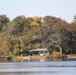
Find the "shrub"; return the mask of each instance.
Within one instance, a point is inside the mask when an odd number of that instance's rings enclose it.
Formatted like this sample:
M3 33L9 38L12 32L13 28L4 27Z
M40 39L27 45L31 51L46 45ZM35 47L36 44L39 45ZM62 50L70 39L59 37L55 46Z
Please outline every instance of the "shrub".
M62 58L62 54L60 52L54 51L52 53L52 57L55 58Z

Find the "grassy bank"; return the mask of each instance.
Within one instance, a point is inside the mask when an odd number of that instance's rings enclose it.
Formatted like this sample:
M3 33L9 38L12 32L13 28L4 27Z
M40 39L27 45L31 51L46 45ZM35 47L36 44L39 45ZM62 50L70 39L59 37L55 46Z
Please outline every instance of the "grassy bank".
M34 55L32 56L21 56L23 57L19 56L13 56L12 59L15 60L19 59L17 60L21 59L19 60L24 59L26 60L27 59L41 59L52 58L52 59L55 58L57 59L57 57L53 57L52 55L48 56L42 56L38 55ZM76 54L74 55L65 55L64 59L65 58L76 58ZM59 57L58 56L58 58L59 58ZM61 58L61 57L60 56L60 58Z
M67 58L76 59L76 54L72 54L74 55L67 55Z
M51 55L49 56L42 56L38 55L34 55L32 56L21 56L23 57L19 56L14 56L10 57L13 59L9 59L0 57L1 60L6 61L4 60L8 60L11 61L9 60L16 62L26 61L31 60L38 60L42 59L45 60L49 58L50 59L54 61L58 60L56 61L60 60L59 61L63 59L61 57L60 59L58 55L58 59L56 56L56 58ZM74 55L65 55L67 56L63 58L72 59L76 59L76 54L72 54Z

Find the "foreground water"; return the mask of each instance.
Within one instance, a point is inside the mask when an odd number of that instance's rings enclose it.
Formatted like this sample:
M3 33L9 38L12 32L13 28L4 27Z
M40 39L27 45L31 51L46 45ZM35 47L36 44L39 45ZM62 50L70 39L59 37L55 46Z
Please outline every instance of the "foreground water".
M28 62L0 62L0 75L76 75L76 61L75 60L69 61L71 60L67 61L45 61L41 62L37 61L33 62L34 61L30 62L32 61Z

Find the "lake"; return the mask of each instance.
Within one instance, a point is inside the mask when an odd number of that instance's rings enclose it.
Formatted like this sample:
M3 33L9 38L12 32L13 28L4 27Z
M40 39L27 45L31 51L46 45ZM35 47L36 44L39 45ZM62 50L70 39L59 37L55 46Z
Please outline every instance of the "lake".
M57 60L58 61L46 60L41 60L39 61L28 61L14 62L0 62L0 75L75 75L76 73L76 60L65 60L61 61Z

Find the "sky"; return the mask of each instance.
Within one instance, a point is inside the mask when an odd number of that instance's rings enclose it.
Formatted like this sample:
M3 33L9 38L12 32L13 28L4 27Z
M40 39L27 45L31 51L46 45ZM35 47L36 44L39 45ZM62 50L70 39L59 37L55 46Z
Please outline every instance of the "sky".
M8 16L6 17L9 17L10 20L12 20L16 17L21 15L25 15L25 17L31 17L35 16L42 17L49 15L49 16L53 16L58 18L62 18L61 19L66 21L70 23L71 22L73 21L73 18L76 13L76 0L0 0L0 15L4 14Z

